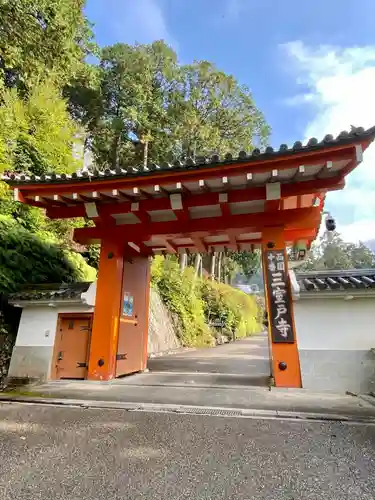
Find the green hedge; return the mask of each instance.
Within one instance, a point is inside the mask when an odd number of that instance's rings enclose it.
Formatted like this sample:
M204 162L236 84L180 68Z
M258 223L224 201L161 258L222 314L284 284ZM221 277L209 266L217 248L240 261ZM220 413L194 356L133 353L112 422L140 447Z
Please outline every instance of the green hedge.
M218 321L224 323L223 334L232 337L232 332L236 332L236 337L243 337L260 331L261 327L258 321L260 316L258 305L254 297L249 296L243 292L226 285L203 279L195 278L193 268L187 268L182 274L176 260L169 258L158 257L153 260L152 269L152 283L158 290L164 302L172 313L176 314L181 322L182 328L180 334L180 339L184 346L195 346L214 345L218 330L209 325Z
M181 273L177 262L170 259L165 260L161 257L157 256L153 261L152 268L152 284L157 287L161 297L171 312L177 314L182 326L181 336L180 341L187 346L199 346L210 345L214 343L214 339L211 331L205 321L204 306L200 291L200 282L194 279L194 270L190 267Z
M234 332L237 338L247 336L258 332L262 329L259 323L259 307L254 297L250 296L239 290L227 285L208 280L202 280L201 285L201 293L204 303L206 321L209 323L220 322L224 324L224 328L223 333L230 337Z
M81 255L62 248L51 233L32 233L11 217L6 215L0 215L0 292L12 292L24 284L57 283L96 280L96 271L87 264Z

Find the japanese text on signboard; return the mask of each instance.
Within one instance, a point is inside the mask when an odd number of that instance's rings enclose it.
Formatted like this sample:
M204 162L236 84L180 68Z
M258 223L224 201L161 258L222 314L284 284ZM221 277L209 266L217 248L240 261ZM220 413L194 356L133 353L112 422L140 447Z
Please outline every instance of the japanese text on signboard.
M284 251L280 250L270 250L266 252L266 258L265 262L267 267L266 271L268 284L267 290L270 309L269 323L271 330L272 341L278 343L294 343L294 337L293 324L291 316L291 305L290 307L291 297L290 288L288 284L285 263Z

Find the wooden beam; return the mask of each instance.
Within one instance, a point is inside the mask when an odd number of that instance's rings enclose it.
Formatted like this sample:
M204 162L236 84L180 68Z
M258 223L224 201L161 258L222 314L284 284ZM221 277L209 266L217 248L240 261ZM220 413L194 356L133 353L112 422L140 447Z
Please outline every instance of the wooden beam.
M306 169L304 165L300 165L297 169L296 173L294 174L293 179L295 181L297 181L301 180L305 175L306 177Z
M123 192L124 191L118 190L118 192L119 196L118 196L120 200L124 200L132 202L133 200L134 202L134 197Z
M277 225L287 227L290 229L302 229L305 227L316 227L320 224L321 214L320 208L310 208L292 209L278 212L277 214L273 213L263 213L232 215L229 217L206 218L183 221L154 222L149 224L135 225L131 225L132 236L132 240L145 240L153 235L158 236L166 235L191 234L199 232L210 231L214 232L240 228L245 232L260 232L264 227ZM96 228L79 228L75 230L75 236L79 242L101 238L109 235L104 231L100 231ZM129 235L129 225L119 225L110 229L110 233L113 238L121 240Z
M278 180L279 172L277 169L274 169L271 171L270 182L276 182Z
M323 192L342 189L345 185L344 180L338 177L326 179L305 181L292 184L281 184L281 197L283 198L300 195ZM244 189L234 190L228 192L228 203L234 203L252 200L254 201L266 199L266 188L262 186L260 187L248 187ZM211 192L207 193L192 194L183 200L184 211L195 206L216 205L222 203L220 200L220 193ZM82 205L78 204L75 206L58 208L49 206L47 208L47 215L51 218L71 218L84 216L84 210ZM167 210L171 209L170 199L162 197L148 200L139 200L139 209L148 212L159 210ZM119 202L104 204L98 204L99 212L105 214L112 214L125 213L131 211L131 201L127 202Z
M165 247L169 253L171 253L176 254L178 251L178 247L175 246L171 241L166 238L165 240L164 238L164 243Z
M238 251L239 249L239 243L241 243L237 241L235 233L231 231L228 231L228 233L230 245L231 246L233 250Z
M135 211L133 212L132 212L141 222L147 224L151 223L151 219L150 215L146 212L142 211Z
M198 235L194 234L190 234L189 237L193 240L194 246L197 249L199 253L204 253L208 252L208 245L204 242L202 237Z
M323 177L327 175L325 174L329 174L332 172L333 162L331 161L327 161L324 166L320 169L316 176L318 179L325 178Z
M274 212L280 210L281 203L282 199L278 199L276 200L272 200L266 201L265 206L265 212Z
M210 191L205 181L206 180L200 179L199 182L199 188L204 191L207 192L209 192Z
M231 214L229 205L228 200L228 193L220 193L219 196L220 207L222 216L228 216L228 218Z

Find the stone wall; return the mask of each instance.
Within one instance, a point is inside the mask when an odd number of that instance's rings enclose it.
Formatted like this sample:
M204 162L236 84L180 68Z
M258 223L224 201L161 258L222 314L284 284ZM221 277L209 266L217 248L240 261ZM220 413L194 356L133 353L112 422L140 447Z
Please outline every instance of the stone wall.
M171 314L162 301L156 289L151 286L150 303L149 330L148 341L148 355L165 352L179 348L180 346L176 333L179 327L177 318L173 318Z
M9 331L9 327L5 324L0 315L0 391L4 390L6 386L6 380L10 362L11 360L12 352L15 341L15 336Z

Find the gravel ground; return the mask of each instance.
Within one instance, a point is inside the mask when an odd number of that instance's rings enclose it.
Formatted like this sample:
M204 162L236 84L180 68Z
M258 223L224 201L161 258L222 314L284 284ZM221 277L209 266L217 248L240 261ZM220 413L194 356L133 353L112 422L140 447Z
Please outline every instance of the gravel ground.
M373 500L375 491L375 426L330 423L259 420L206 416L132 412L74 408L44 407L36 405L0 404L0 499L5 500L67 499L71 500L136 499L265 499L269 500L298 499L350 499Z

